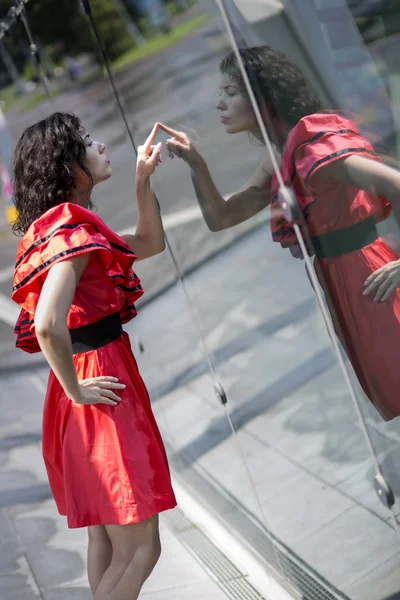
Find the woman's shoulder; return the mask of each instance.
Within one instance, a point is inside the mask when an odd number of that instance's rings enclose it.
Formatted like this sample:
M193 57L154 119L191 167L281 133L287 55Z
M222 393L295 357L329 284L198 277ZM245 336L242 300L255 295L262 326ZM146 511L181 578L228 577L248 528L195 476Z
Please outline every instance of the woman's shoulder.
M101 219L90 210L72 202L64 202L49 209L39 217L31 224L24 237L34 238L40 236L47 231L59 226L68 229L68 225L74 225L78 223L88 223L92 224Z
M96 230L104 236L108 238L112 233L105 224L101 218L90 210L72 202L64 202L51 208L44 213L33 222L19 242L17 254L17 259L29 248L33 245L39 245L55 235L61 233L67 235L79 229L88 228Z
M325 111L305 116L294 126L289 135L286 146L286 150L295 150L297 146L307 143L312 143L316 142L326 134L354 134L359 135L358 128L353 120L346 116L336 112Z

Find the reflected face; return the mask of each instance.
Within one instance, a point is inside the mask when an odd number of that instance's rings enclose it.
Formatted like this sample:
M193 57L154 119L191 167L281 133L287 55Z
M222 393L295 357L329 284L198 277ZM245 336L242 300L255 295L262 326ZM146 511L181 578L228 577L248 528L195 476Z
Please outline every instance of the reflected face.
M241 92L239 83L233 78L227 74L223 74L220 85L220 93L219 100L216 106L220 113L221 121L224 126L227 133L232 134L242 132L254 131L258 127L255 115L250 102Z
M95 185L110 178L112 173L111 165L105 152L106 146L102 143L91 140L89 134L87 134L84 139L84 143L86 148L86 157L84 162L85 166L91 173L93 180L93 185Z

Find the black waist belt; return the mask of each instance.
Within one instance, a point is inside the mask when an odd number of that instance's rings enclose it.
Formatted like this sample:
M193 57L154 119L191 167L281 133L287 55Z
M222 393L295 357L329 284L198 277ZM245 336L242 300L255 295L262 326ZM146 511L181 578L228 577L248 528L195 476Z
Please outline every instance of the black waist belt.
M342 255L358 250L374 242L379 236L376 227L374 217L370 217L365 220L352 226L334 231L318 236L312 236L311 238L315 251L316 257L323 258L336 257Z
M70 333L71 337L73 354L87 352L104 346L119 338L123 332L119 313L115 313L94 323L75 329L70 329Z

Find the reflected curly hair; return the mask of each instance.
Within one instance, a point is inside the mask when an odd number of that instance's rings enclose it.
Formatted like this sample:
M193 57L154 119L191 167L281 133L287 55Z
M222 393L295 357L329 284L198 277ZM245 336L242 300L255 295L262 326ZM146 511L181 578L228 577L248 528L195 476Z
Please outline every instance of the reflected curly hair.
M295 126L301 118L322 110L323 105L316 91L305 77L299 67L283 53L269 45L255 47L240 50L240 54L258 103L260 109L266 105L270 118L275 118L291 126ZM227 74L237 80L244 96L248 97L244 82L240 71L235 53L233 51L221 61L220 68L222 74Z
M24 234L35 219L44 214L47 210L68 200L76 184L76 176L75 169L78 165L89 178L89 186L87 192L93 187L93 181L92 176L84 164L86 149L84 141L85 131L78 117L67 113L57 112L47 118L27 128L21 136L17 144L14 155L14 200L18 215L13 225L14 232L19 235Z

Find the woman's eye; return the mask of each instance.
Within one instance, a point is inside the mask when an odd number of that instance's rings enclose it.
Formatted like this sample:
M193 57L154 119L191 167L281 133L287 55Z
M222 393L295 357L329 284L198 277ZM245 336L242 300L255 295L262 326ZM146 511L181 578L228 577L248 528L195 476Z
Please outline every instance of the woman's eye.
M87 147L91 147L93 145L93 141L89 140L88 139L87 146Z

